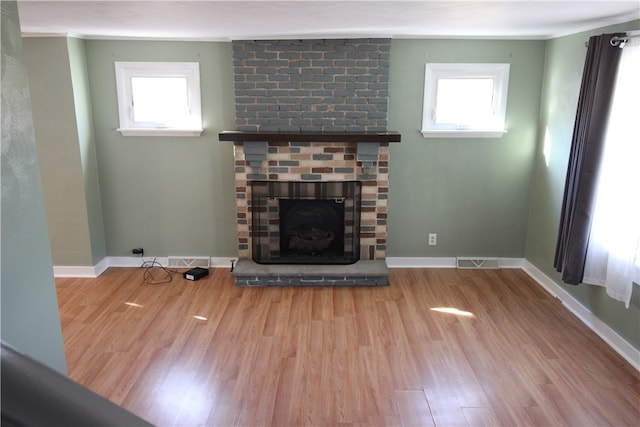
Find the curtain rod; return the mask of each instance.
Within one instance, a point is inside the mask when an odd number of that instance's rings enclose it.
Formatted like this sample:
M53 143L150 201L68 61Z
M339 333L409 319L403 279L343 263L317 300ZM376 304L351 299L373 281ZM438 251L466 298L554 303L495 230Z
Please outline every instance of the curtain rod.
M610 41L611 46L623 48L625 45L629 40L629 39L634 38L640 37L640 32L638 31L628 32L625 36L614 36Z

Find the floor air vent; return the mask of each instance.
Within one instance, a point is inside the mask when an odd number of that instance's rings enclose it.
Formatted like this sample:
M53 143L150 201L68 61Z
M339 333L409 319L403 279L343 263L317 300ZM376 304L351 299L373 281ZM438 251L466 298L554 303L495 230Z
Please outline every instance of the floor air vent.
M500 263L498 258L484 258L462 257L456 258L457 262L457 269L500 269Z
M210 268L210 257L187 257L169 256L167 261L168 267L179 268L191 268L195 267Z

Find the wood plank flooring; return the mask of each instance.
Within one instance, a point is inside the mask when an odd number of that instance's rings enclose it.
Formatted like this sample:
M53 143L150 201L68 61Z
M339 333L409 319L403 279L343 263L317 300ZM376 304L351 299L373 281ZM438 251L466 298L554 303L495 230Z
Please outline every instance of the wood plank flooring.
M209 277L190 283L177 274L170 284L146 285L141 268L110 269L97 279L56 279L69 377L158 426L640 426L640 375L590 330L519 270L391 269L388 287L303 288L299 287L244 288L234 286L232 274L226 269L212 269Z

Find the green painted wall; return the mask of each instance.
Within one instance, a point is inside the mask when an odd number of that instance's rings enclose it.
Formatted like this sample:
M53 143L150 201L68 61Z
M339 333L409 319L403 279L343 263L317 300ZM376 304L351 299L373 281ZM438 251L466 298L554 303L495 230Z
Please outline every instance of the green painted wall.
M473 256L523 257L524 252L533 162L544 60L544 41L393 40L391 49L389 129L402 133L402 143L391 145L388 234L388 257L440 257ZM419 132L421 126L425 63L432 62L502 62L511 64L506 123L508 133L501 138L485 139L425 139ZM438 246L427 246L428 233L438 233Z
M67 41L77 128L80 156L82 169L84 194L91 247L91 265L95 265L107 256L102 212L101 197L93 124L92 102L89 85L89 79L86 62L85 43L82 39L69 38Z
M0 233L1 237L0 292L0 320L2 340L31 357L66 375L66 367L53 272L53 266L46 222L31 108L30 93L23 58L22 44L16 2L3 0L0 4L1 25L1 62L0 95L2 107L1 153Z
M229 257L237 256L236 239L233 144L218 142L219 131L235 128L231 54L231 43L115 41L87 40L86 47L99 175L107 249L109 256L131 256L131 248L144 247L146 256L191 255ZM200 65L203 125L206 130L201 137L187 138L163 137L123 137L117 132L118 122L114 66L114 61L198 61Z
M542 106L540 114L540 129L536 154L536 158L525 254L527 259L583 304L586 308L616 331L632 345L640 349L640 289L635 285L629 309L624 309L624 304L609 298L601 287L584 285L574 286L563 284L558 273L552 268L564 188L564 184L579 90L586 52L585 44L590 36L621 31L640 30L640 20L629 23L608 27L547 41L544 82L542 89ZM545 147L549 155L545 157Z
M389 129L402 132L403 143L392 145L389 210L389 256L488 256L523 257L526 226L544 54L544 41L393 40L392 45ZM100 186L93 194L100 193L108 256L128 256L132 247L142 246L149 256L186 255L235 256L235 244L232 145L217 142L217 131L234 128L232 88L231 47L229 43L102 41L84 41L92 104ZM201 138L170 138L122 137L116 130L118 125L113 64L114 60L200 61L203 90L203 113L206 130ZM507 120L508 134L498 139L425 139L420 134L424 65L426 56L433 62L510 62L511 68ZM438 246L426 246L426 235L432 232L438 233Z
M24 58L28 73L29 83L32 89L32 107L41 173L44 179L42 181L53 261L55 266L94 266L85 189L85 182L78 130L79 126L83 129L90 126L90 122L77 120L76 112L83 111L81 103L76 107L67 38L24 38ZM86 139L88 132L83 132L83 138Z

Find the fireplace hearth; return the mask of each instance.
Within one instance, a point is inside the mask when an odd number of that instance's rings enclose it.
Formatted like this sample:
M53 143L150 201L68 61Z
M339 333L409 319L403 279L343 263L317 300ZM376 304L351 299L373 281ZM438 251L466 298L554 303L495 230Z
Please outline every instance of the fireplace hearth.
M249 183L251 188L252 248L252 257L255 262L261 264L352 264L359 260L360 252L360 219L362 182L356 181L312 182L273 181L253 181Z

